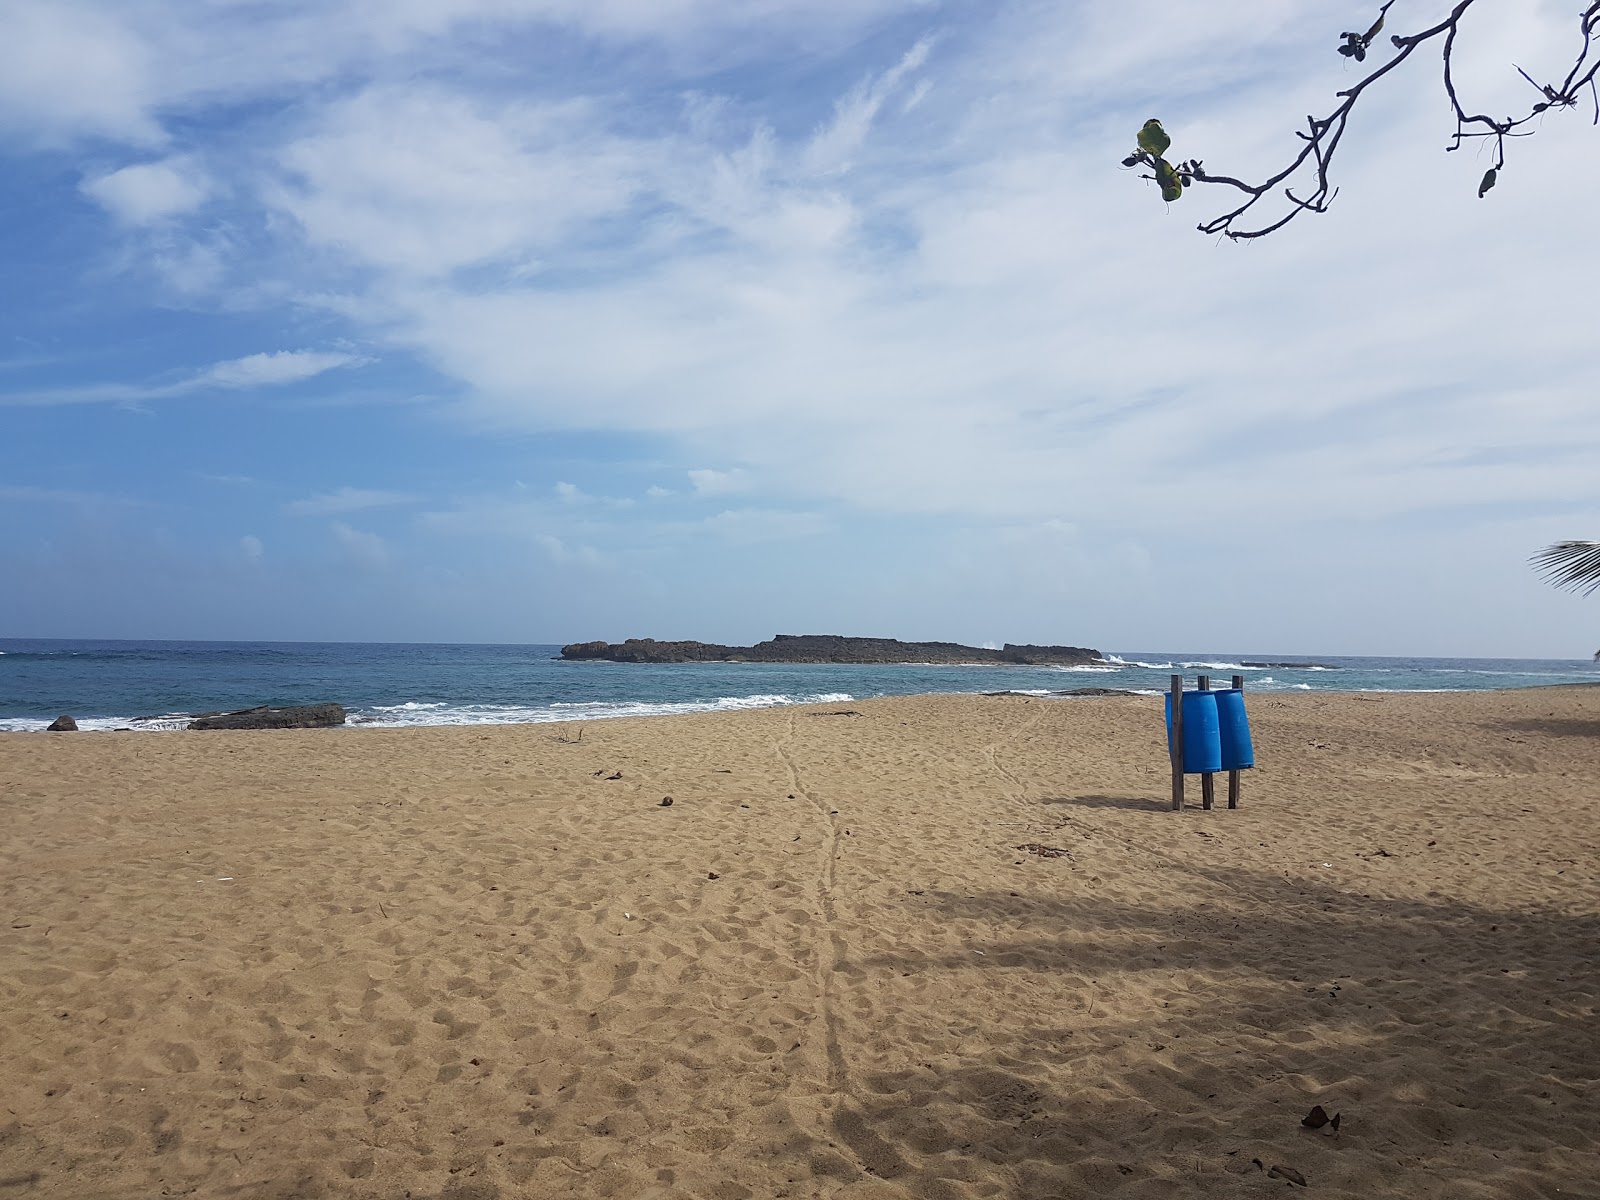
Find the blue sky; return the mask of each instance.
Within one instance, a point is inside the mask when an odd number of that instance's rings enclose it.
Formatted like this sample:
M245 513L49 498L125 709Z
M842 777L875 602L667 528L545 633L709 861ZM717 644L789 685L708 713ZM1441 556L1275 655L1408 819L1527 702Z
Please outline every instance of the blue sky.
M921 0L291 0L57 0L0 7L0 630L9 636L551 641L648 635L743 642L781 631L1284 652L1586 656L1600 643L1600 602L1549 589L1525 564L1548 541L1600 535L1593 315L1600 138L1580 114L1552 115L1481 202L1477 150L1443 154L1450 128L1431 63L1373 97L1348 134L1335 209L1252 246L1220 245L1193 230L1222 200L1197 189L1170 207L1117 162L1148 115L1212 170L1262 175L1292 149L1294 126L1355 77L1331 48L1359 5L1283 0L1200 5ZM1524 102L1511 62L1553 73L1571 58L1568 5L1492 5L1461 47L1460 74L1490 112ZM1400 0L1390 22L1421 27L1444 6Z

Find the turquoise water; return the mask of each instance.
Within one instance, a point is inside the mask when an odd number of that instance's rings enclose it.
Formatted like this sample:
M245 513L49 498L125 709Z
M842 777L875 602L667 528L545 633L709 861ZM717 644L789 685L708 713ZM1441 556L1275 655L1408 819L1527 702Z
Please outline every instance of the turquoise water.
M1051 668L1002 666L693 664L641 665L555 661L559 646L44 640L0 639L0 730L38 730L59 714L70 713L87 729L180 727L189 713L258 705L335 701L346 706L356 727L535 722L738 709L793 703L843 703L877 696L1014 691L1040 695L1091 686L1156 692L1167 687L1172 672L1244 675L1251 691L1322 690L1419 691L1475 690L1600 681L1600 665L1586 660L1532 660L1332 657L1320 655L1121 652L1122 664L1105 668ZM1333 669L1239 668L1244 660L1314 662Z

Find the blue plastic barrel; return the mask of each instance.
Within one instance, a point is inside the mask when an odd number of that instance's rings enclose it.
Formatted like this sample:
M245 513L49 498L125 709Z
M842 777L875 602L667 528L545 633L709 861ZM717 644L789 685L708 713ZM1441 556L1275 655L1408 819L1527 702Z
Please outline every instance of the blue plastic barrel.
M1254 764L1253 749L1242 689L1230 689L1214 691L1216 699L1221 758L1221 769L1230 770L1251 768Z
M1182 766L1185 773L1215 772L1222 769L1222 752L1219 734L1217 697L1219 693L1208 691L1184 691L1183 696L1183 735ZM1169 753L1172 745L1171 693L1166 693L1166 710Z

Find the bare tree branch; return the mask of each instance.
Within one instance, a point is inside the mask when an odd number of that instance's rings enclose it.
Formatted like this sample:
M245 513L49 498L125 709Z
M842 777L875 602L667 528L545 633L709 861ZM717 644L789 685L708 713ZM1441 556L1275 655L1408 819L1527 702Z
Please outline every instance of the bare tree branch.
M1593 123L1600 125L1600 89L1595 85L1600 68L1600 0L1591 0L1578 16L1579 49L1573 64L1561 81L1540 84L1520 66L1512 65L1534 88L1538 97L1521 116L1498 118L1465 110L1452 68L1456 42L1464 18L1480 0L1459 0L1443 20L1416 33L1389 37L1394 55L1353 86L1334 95L1340 102L1326 117L1307 116L1307 131L1297 132L1303 147L1285 167L1258 183L1208 172L1198 158L1172 165L1143 144L1122 163L1127 167L1146 166L1156 173L1142 177L1170 180L1174 175L1183 189L1199 183L1232 189L1246 197L1236 207L1197 226L1203 232L1241 241L1267 236L1305 212L1325 212L1337 194L1330 172L1354 107L1366 91L1407 61L1420 47L1441 38L1442 82L1457 123L1448 151L1459 149L1468 138L1492 138L1495 146L1495 161L1479 182L1479 197L1487 195L1505 166L1507 138L1532 136L1535 130L1523 128L1550 109L1577 108L1586 88L1594 105ZM1389 0L1380 8L1377 20L1365 33L1343 33L1339 54L1363 63L1395 0ZM1271 203L1286 202L1287 212L1271 216Z

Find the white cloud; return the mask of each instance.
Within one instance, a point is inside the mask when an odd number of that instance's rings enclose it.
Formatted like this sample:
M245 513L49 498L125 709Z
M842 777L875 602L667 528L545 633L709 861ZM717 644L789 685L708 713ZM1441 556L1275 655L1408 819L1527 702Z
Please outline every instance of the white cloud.
M1260 0L1235 21L1166 13L1163 48L1152 52L1142 34L1161 13L1007 6L973 39L944 38L937 56L918 49L839 101L817 135L786 140L755 119L739 134L730 106L702 102L654 146L628 144L640 203L664 215L613 231L604 256L549 247L552 282L490 278L374 288L364 312L469 391L463 413L475 424L532 430L589 429L667 436L687 455L743 460L773 489L885 511L1110 519L1158 529L1177 511L1198 525L1246 515L1259 524L1322 513L1459 507L1476 487L1485 499L1536 501L1579 483L1580 471L1521 471L1463 460L1423 475L1417 460L1447 426L1463 448L1505 445L1509 430L1534 460L1567 443L1600 447L1600 418L1577 404L1530 412L1507 388L1536 376L1544 392L1571 397L1586 373L1583 305L1539 308L1533 279L1569 277L1572 228L1584 220L1561 177L1572 168L1555 128L1517 149L1520 193L1480 202L1454 159L1427 156L1435 81L1419 77L1372 103L1372 130L1346 146L1336 211L1257 246L1214 246L1191 230L1222 198L1198 188L1169 208L1116 163L1153 102L1147 83L1112 89L1103 58L1143 82L1198 54L1203 60L1171 76L1169 129L1216 168L1270 163L1297 144L1262 111L1310 111L1342 81L1302 7ZM1288 491L1264 510L1245 486L1198 486L1199 463ZM887 103L891 84L913 69L939 79L911 116ZM735 476L699 469L690 479L699 494L730 490ZM1461 329L1500 329L1499 345L1463 348ZM1248 30L1240 55L1206 55ZM1531 307L1513 307L1508 289L1526 289ZM823 164L845 161L850 172L822 176Z
M150 112L159 81L147 44L125 23L117 9L103 4L53 0L49 3L16 2L0 5L0 131L48 143L84 135L111 137L138 144L160 143L164 135Z
M329 525L330 532L336 544L350 563L365 570L378 570L387 567L391 561L391 554L387 542L377 534L356 529L342 522L334 522Z
M246 535L241 538L239 543L240 549L246 560L252 563L258 563L263 560L265 551L263 541L255 535Z
M494 70L510 73L526 70L527 45L564 38L609 47L647 47L666 69L689 72L709 58L729 67L778 50L790 55L838 48L886 17L925 7L930 0L757 0L736 5L717 0L284 0L273 5L195 4L188 0L51 0L0 4L0 127L39 141L60 142L88 136L152 145L168 139L162 118L218 102L309 97L315 84L384 75L416 78L458 63L463 48L494 58L482 31L490 30L507 45Z
M301 350L260 353L218 363L191 379L177 386L184 391L197 391L218 388L233 390L282 385L304 381L334 369L359 365L365 361L357 356L339 352L321 352Z
M740 468L730 470L702 469L691 469L687 474L695 494L701 496L712 496L728 494L748 490L750 483L747 472Z
M610 566L611 559L590 541L597 534L613 538L627 534L612 524L607 514L614 506L602 504L600 520L586 511L578 511L559 494L556 504L524 501L509 501L495 497L472 497L459 500L452 508L422 513L417 526L426 534L458 544L465 538L488 539L532 546L551 562L589 567Z
M324 113L316 129L287 147L280 156L286 177L276 192L276 203L297 221L313 244L333 249L360 264L427 277L496 259L528 255L562 237L576 223L618 212L632 200L632 151L607 131L584 103L489 105L440 89L379 87L362 93Z
M203 204L209 192L209 180L189 159L171 158L162 161L132 165L85 181L82 189L124 224L137 226L192 212Z
M332 492L314 496L285 505L285 513L296 516L328 516L412 503L418 498L407 493L369 489L362 489L346 486Z

